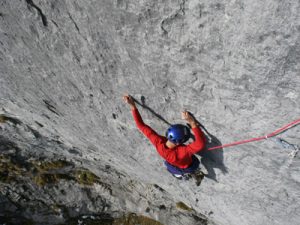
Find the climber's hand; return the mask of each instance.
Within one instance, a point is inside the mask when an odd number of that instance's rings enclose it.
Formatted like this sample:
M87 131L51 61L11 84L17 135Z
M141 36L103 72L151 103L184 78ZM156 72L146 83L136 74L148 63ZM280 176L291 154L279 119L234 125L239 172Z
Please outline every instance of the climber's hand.
M136 106L134 100L130 95L126 94L123 96L123 98L124 102L128 104L129 104L132 109L136 108Z
M197 126L197 122L193 116L187 111L186 110L182 112L182 119L186 120L191 126L193 128Z

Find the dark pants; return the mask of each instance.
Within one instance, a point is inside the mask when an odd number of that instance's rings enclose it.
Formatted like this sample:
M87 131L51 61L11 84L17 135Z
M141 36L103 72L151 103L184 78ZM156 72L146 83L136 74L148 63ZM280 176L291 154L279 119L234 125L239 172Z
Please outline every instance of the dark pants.
M192 158L192 163L188 168L182 169L172 165L166 161L164 162L166 166L168 171L173 174L179 175L183 175L188 173L192 173L196 171L199 168L200 162L197 157L193 155Z

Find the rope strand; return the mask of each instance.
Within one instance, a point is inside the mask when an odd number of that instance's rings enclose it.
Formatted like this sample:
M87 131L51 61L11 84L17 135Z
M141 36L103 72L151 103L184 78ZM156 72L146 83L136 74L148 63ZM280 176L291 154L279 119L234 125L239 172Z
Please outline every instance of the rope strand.
M254 138L243 140L235 142L222 145L218 146L212 147L208 149L209 151L212 150L229 147L237 145L245 144L246 143L258 141L272 137L277 135L290 128L299 124L300 124L300 119L298 119L280 128L269 134L262 136Z

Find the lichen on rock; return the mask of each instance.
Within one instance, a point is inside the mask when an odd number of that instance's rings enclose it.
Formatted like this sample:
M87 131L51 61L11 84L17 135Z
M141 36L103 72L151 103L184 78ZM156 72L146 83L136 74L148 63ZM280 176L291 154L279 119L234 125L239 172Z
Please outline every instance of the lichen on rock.
M98 177L93 173L87 170L76 170L74 173L76 181L80 184L87 185L92 185L96 183L101 183L100 178Z
M70 166L72 166L72 163L68 162L64 160L58 160L54 161L31 161L34 167L35 168L40 172L46 172L50 170L56 170L64 168Z
M177 202L176 204L176 208L181 209L179 210L192 211L193 209L185 204L186 203L181 202Z

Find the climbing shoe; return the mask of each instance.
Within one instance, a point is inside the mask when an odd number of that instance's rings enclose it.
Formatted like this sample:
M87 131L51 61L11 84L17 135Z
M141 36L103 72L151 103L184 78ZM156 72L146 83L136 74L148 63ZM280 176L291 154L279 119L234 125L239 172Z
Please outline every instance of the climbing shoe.
M183 176L179 174L172 174L173 176L179 180L182 180Z
M198 170L191 174L192 178L194 178L197 186L201 186L200 185L205 175L201 170Z

